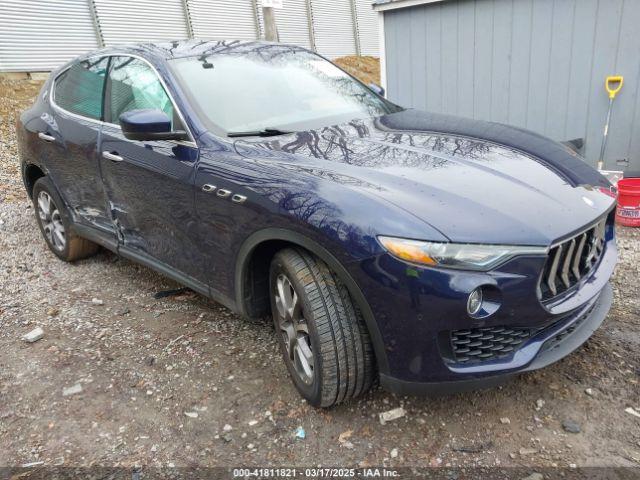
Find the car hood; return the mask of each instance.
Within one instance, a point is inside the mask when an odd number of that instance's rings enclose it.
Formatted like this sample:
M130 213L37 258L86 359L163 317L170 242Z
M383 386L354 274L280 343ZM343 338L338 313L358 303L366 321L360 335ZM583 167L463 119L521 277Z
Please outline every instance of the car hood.
M532 245L547 245L593 222L610 210L614 202L608 182L600 175L560 144L526 131L480 122L465 120L473 136L463 134L466 128L458 121L455 127L447 120L455 117L437 116L438 121L427 122L431 114L406 111L371 120L355 120L346 124L263 139L243 139L235 143L239 154L251 157L269 152L270 157L284 162L308 165L310 174L340 181L341 175L362 180L361 185L349 188L370 188L374 194L416 216L454 242ZM502 129L498 138L486 125Z

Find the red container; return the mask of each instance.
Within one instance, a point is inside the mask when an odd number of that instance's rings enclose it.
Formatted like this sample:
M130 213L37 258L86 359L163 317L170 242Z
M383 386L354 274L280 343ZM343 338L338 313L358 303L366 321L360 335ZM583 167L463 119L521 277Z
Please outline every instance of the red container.
M619 180L617 185L618 189L618 195L616 215L616 221L621 225L632 227L640 227L640 178L624 178Z

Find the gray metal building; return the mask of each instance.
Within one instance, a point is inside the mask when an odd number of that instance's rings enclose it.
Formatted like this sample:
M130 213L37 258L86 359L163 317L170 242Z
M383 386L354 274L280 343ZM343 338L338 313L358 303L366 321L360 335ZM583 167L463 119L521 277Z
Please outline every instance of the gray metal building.
M608 102L604 86L606 75L624 75L624 86L615 101L604 168L621 170L625 159L635 171L640 168L640 0L379 0L375 7L381 13L383 80L390 99L404 105L428 110L505 123L527 128L559 140L584 138L586 160L595 165L599 153Z
M48 71L77 55L99 47L124 43L192 38L209 39L236 39L247 40L264 38L264 31L261 13L261 0L0 0L0 71ZM329 57L348 55L378 55L377 14L373 11L370 0L283 0L283 8L275 10L280 42L299 44Z

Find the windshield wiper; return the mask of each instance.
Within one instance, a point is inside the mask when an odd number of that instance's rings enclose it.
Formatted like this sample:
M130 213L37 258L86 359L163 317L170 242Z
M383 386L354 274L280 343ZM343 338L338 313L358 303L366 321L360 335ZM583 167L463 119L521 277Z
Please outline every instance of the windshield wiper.
M266 128L261 130L240 132L228 132L226 137L243 137L254 136L265 137L283 135L293 133L295 132L290 131L285 131L275 128Z

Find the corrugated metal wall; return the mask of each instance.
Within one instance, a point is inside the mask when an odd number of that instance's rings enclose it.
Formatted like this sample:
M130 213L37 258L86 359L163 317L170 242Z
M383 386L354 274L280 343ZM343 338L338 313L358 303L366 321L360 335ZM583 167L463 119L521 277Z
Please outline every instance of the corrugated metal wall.
M275 10L276 20L280 41L284 43L291 43L303 46L309 48L313 48L309 21L308 0L286 0L282 9Z
M209 39L229 39L252 40L257 38L256 9L254 0L234 0L233 2L217 0L188 0L187 4L193 28L193 33L196 38Z
M316 40L316 49L322 54L331 58L347 55L354 55L356 52L356 46L354 32L354 22L352 8L350 0L334 0L330 1L312 1L312 10L313 24Z
M134 42L169 40L179 38L185 38L189 36L184 6L181 0L163 0L159 2L155 0L104 0L92 0L94 4L99 26L105 45L113 45Z
M48 71L78 54L99 47L98 40L87 2L83 0L58 0L54 2L38 0L2 0L0 7L0 71Z
M165 40L193 37L207 39L254 39L263 37L260 0L0 0L0 71L45 71L53 69L73 57L101 46L135 42ZM281 41L316 49L320 53L329 57L356 54L358 45L364 55L378 55L377 15L371 7L370 0L284 0L284 8L275 11Z
M286 43L294 43L311 49L315 46L318 52L330 58L354 54L378 56L379 52L378 14L372 9L372 0L284 0L284 8L275 10L280 41ZM260 15L261 33L263 30L261 14ZM356 43L356 30L358 34Z
M628 159L634 169L640 169L640 99L637 94L640 87L640 0L452 0L422 6L384 12L388 95L390 99L407 106L489 120L525 127L559 140L586 138L586 160L595 165L599 152L608 101L603 82L607 75L620 74L625 76L625 85L616 100L609 137L605 168L618 169L617 160Z
M378 13L373 10L371 4L371 0L355 0L356 19L357 23L359 41L361 50L360 55L379 56L379 38Z

